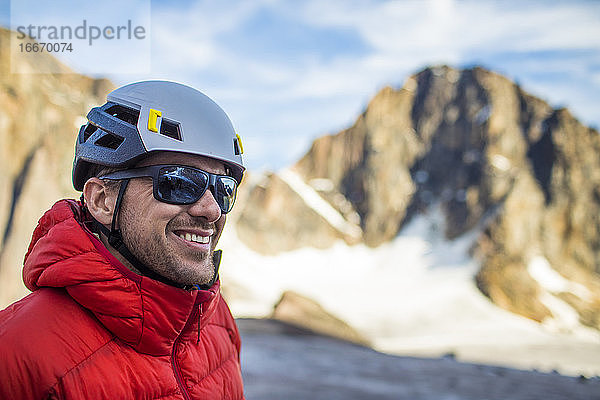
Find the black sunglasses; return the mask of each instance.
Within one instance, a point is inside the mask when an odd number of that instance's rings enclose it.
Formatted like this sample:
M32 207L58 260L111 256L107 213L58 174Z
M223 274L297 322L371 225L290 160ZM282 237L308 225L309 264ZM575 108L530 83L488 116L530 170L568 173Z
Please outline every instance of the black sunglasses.
M153 181L153 194L156 199L162 202L179 205L186 205L195 203L204 195L205 191L209 188L221 210L225 214L231 211L234 205L238 182L230 176L213 174L196 168L179 165L154 165L150 166L119 171L99 177L101 179L117 180L141 177L151 177Z

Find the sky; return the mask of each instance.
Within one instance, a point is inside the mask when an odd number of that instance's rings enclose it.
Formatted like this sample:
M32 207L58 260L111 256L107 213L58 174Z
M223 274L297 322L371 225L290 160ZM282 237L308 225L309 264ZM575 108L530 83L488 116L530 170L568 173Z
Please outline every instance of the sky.
M148 36L147 47L141 46L102 56L96 66L106 63L103 73L89 72L72 60L65 59L75 70L108 77L118 85L142 79L170 79L189 84L203 91L225 109L244 142L246 165L253 170L277 170L292 164L306 152L315 138L349 127L378 91L388 85L399 88L408 77L428 66L443 64L463 68L479 65L505 75L516 81L527 91L558 107L567 107L586 125L600 127L600 1L464 1L306 0L201 1L191 0L169 1L136 0L119 4L129 4L129 12L137 15L146 25ZM60 0L47 3L60 12L61 19L74 24L81 20L82 11L91 22L104 13L114 19L114 9L101 2L76 1L77 7L59 4L75 0ZM0 24L11 25L11 9L39 19L46 13L40 7L25 5L28 0L0 0ZM82 4L101 4L104 11L90 12ZM130 68L111 69L118 61L129 62Z

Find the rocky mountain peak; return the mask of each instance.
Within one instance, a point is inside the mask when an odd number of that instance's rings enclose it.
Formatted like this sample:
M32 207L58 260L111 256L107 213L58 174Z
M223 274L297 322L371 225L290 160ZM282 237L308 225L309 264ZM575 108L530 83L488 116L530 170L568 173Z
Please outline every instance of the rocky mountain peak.
M598 132L582 125L566 109L554 109L544 101L533 96L505 77L480 67L459 70L444 65L425 69L407 79L402 88L384 87L371 101L352 126L338 133L316 139L307 153L290 169L266 176L260 185L247 187L248 199L238 216L237 227L240 238L252 248L266 254L305 246L328 247L337 240L377 246L393 239L414 216L439 206L445 216L445 237L452 239L474 230L480 232L472 253L482 262L477 282L482 291L500 305L539 321L553 314L550 306L539 299L548 291L528 268L539 256L564 277L586 285L591 293L600 293L600 164L597 156L600 144ZM600 328L600 298L596 295L585 299L560 291L553 294L578 311L583 323Z

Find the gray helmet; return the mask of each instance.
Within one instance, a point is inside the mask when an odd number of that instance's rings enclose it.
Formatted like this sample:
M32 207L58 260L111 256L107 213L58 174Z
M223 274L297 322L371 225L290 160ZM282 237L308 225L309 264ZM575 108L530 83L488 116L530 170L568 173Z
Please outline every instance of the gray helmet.
M130 167L150 152L161 151L173 151L199 155L223 161L229 166L232 176L240 183L244 170L242 158L243 149L240 137L236 134L228 117L218 105L202 93L188 86L168 81L142 81L121 87L108 94L106 104L91 109L87 116L88 123L80 128L77 140L73 168L73 183L76 190L81 191L85 183L91 176L91 166L96 165L121 168Z

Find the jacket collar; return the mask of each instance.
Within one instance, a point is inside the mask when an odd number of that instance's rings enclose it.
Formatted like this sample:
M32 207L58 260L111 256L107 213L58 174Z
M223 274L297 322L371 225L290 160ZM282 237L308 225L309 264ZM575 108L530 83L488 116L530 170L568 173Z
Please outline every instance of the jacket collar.
M44 287L65 288L71 297L94 314L107 329L120 339L142 353L157 355L170 354L174 341L182 334L200 329L215 311L220 297L220 285L218 281L208 290L184 290L135 274L118 261L83 224L84 214L80 203L73 200L63 200L56 203L40 220L34 232L25 260L23 275L26 286L32 291Z

